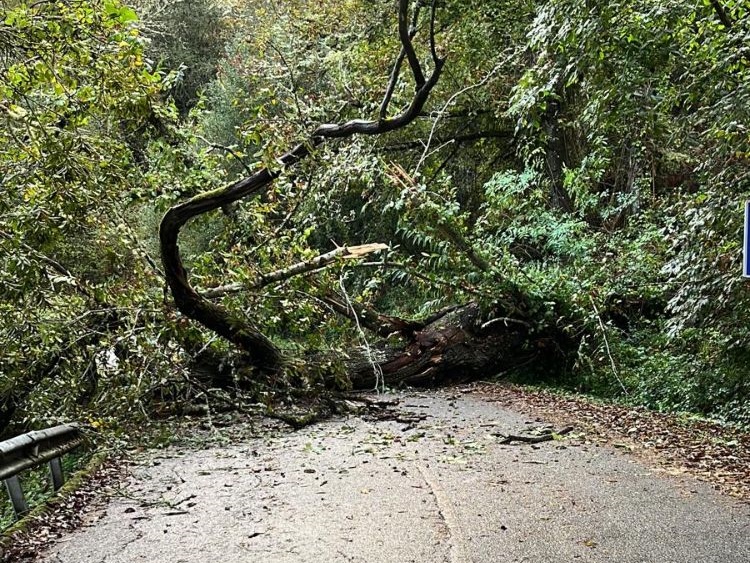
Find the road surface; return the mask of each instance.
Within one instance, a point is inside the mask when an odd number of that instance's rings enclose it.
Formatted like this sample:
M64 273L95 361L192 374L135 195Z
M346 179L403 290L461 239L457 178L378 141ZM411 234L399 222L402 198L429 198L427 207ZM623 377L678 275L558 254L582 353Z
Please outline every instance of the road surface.
M208 561L288 563L309 562L428 563L571 562L747 563L750 559L750 508L691 478L671 476L645 465L622 450L588 442L574 430L562 439L535 444L503 444L503 435L532 434L545 424L502 407L478 394L452 392L399 394L398 420L368 420L352 417L329 421L292 433L200 450L173 447L152 454L136 469L124 495L111 501L94 522L68 536L39 559L49 563L126 563L145 562L204 563Z

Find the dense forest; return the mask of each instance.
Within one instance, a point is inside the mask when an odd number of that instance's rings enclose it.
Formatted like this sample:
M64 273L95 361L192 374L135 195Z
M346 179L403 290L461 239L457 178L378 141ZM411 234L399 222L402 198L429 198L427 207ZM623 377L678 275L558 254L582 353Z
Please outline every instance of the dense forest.
M30 2L3 0L0 26L0 427L5 435L75 419L114 429L146 419L208 408L246 408L319 398L344 390L499 377L559 387L657 409L686 411L745 425L750 424L749 287L741 276L743 207L750 194L750 8L742 0L415 0L252 0L57 0Z

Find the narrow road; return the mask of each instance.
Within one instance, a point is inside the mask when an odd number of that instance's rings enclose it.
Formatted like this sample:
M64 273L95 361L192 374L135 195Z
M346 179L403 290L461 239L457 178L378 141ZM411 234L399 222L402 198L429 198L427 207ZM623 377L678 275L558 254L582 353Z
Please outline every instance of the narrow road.
M480 394L434 393L401 395L396 420L366 420L356 417L330 421L294 433L199 451L173 447L154 455L136 471L124 497L112 500L97 521L67 537L39 560L51 563L125 563L144 562L203 563L207 561L240 562L496 563L501 562L686 562L747 563L750 559L750 506L718 494L710 486L690 478L670 476L644 465L623 451L585 441L573 431L561 439L535 444L502 444L502 435L529 434L544 424L485 400Z

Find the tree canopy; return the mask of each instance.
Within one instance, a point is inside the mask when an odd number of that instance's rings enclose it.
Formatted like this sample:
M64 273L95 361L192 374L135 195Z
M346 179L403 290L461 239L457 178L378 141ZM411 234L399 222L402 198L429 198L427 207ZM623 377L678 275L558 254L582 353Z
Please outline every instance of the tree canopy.
M180 0L170 3L63 0L5 3L0 18L0 421L7 432L77 417L116 427L149 417L183 411L196 401L238 407L333 389L495 375L560 386L661 409L682 409L748 425L750 343L744 313L750 304L747 282L741 278L742 207L750 192L750 57L748 9L739 1L578 0L387 2Z

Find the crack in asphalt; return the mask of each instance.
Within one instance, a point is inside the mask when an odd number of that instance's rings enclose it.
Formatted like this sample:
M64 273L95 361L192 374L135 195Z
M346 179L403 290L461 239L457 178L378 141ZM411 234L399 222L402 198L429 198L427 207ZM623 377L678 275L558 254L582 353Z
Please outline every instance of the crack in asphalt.
M450 499L426 466L416 463L415 466L425 482L428 486L436 504L437 510L446 529L447 534L450 547L448 561L452 563L472 563L473 560L467 555L465 544L465 538L459 521L451 507Z

